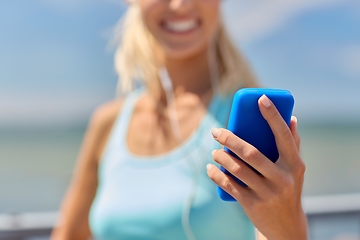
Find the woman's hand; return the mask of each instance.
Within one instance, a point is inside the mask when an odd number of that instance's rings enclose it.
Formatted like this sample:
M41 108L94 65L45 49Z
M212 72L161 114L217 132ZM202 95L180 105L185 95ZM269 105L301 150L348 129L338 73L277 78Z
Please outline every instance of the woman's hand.
M256 228L265 236L270 240L302 240L307 239L307 224L306 217L301 205L301 196L305 169L305 165L299 155L300 138L297 132L297 120L293 116L289 128L271 101L264 95L258 100L260 111L270 126L274 134L279 154L279 158L275 164L268 159L254 147L241 139L226 129L213 129L212 133L215 139L221 144L234 152L238 156L261 173L262 176L258 175L243 162L233 157L224 150L213 150L213 159L225 168L236 177L248 185L248 188L242 186L229 176L225 174L212 164L208 164L207 168L209 177L219 186L235 198L242 206L245 212Z

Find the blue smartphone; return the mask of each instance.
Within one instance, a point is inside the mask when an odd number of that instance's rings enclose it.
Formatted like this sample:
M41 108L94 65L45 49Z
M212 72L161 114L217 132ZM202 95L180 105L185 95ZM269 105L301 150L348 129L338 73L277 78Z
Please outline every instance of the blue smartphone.
M267 122L263 117L259 109L258 103L258 99L264 94L272 101L289 127L294 103L294 99L291 93L287 90L273 89L249 88L244 88L236 92L234 96L232 105L227 129L232 132L240 138L257 148L264 155L273 162L276 162L279 157L279 154L276 145L275 138L270 127ZM231 195L218 186L217 191L221 199L225 201L236 201ZM246 187L248 186L221 166L220 168L223 172L232 177L241 185ZM241 160L239 157L230 150L225 147L224 149L233 156ZM258 171L245 162L249 167L260 175Z

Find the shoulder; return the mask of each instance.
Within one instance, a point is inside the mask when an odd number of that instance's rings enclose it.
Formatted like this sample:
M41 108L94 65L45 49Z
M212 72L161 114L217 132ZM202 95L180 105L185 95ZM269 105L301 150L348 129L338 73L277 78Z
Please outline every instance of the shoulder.
M89 123L89 127L97 129L102 129L107 128L112 126L116 119L123 104L123 99L117 99L105 103L100 106L94 111L92 115Z
M102 153L105 147L108 138L110 134L117 117L120 113L123 103L123 99L115 99L117 100L110 101L98 107L93 113L88 125L86 136L91 140L95 157L97 161L100 161Z

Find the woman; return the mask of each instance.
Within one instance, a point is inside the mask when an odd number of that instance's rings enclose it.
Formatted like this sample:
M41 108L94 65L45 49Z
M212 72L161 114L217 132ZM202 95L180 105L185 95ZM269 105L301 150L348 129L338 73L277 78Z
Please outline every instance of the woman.
M305 167L298 154L299 138L296 129L296 118L292 119L290 129L285 125L272 103L264 96L259 99L260 110L274 132L280 153L280 157L276 164L271 164L255 149L223 128L227 124L233 93L241 87L256 87L257 83L245 63L229 40L220 19L220 0L136 0L131 2L125 18L121 44L116 52L115 64L121 79L119 88L125 97L105 104L94 113L86 133L75 174L61 210L61 218L52 235L52 239L86 239L92 236L97 239L255 239L254 226L269 239L306 239L306 218L301 206L300 198ZM249 185L249 188L243 188L213 165L211 153L213 149L220 148L221 144L231 149L264 175L260 177L253 173L247 166L226 154L223 150L213 151L213 159ZM239 201L232 203L221 201L217 195L215 185L210 178ZM138 84L143 86L133 90Z

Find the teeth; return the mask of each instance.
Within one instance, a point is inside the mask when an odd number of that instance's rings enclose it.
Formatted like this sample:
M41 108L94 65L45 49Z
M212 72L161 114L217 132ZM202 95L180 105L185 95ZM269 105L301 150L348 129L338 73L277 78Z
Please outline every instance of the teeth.
M168 22L165 23L165 27L172 31L177 32L184 32L189 31L193 29L198 25L197 21L193 20L188 20L184 21Z

